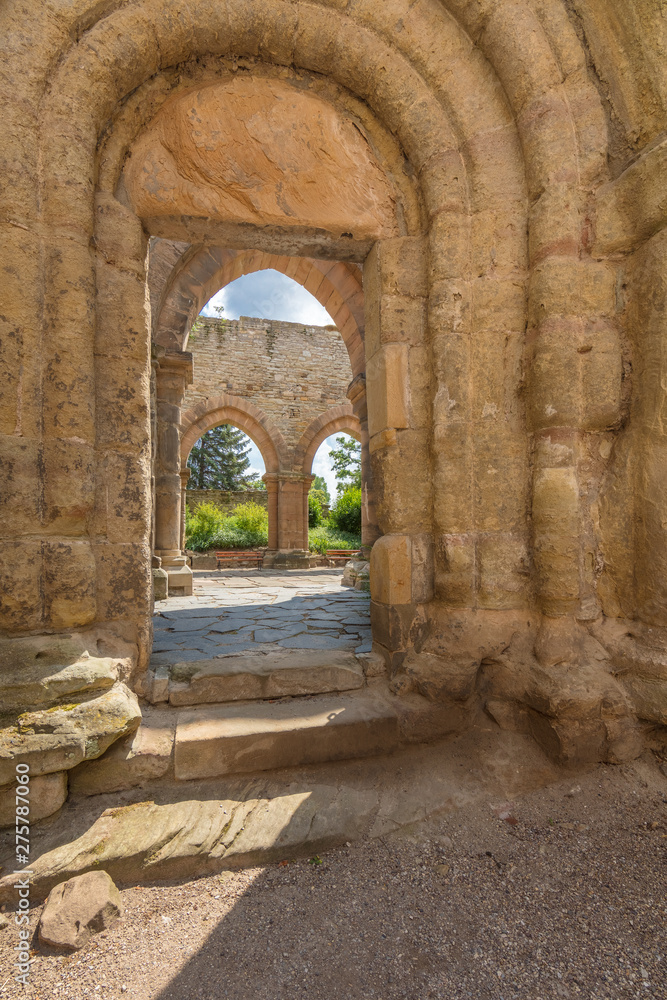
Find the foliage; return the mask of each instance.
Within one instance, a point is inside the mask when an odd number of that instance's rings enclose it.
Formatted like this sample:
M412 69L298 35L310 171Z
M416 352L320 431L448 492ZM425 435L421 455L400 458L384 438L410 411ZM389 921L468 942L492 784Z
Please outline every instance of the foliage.
M246 484L246 488L250 490L261 490L266 491L266 485L264 481L260 477L260 479L251 480Z
M186 546L193 551L206 551L210 549L243 549L261 547L268 545L268 513L262 506L253 502L249 502L238 506L231 515L227 515L213 503L202 503L192 512L186 511Z
M232 516L235 521L236 525L240 530L253 534L261 534L268 525L268 514L266 509L261 505L253 501L249 501L237 506Z
M224 424L206 432L193 447L188 460L188 467L192 470L187 488L202 489L241 490L246 488L250 477L244 475L250 464L248 456L251 443L248 437L239 429L229 424Z
M337 491L339 495L351 487L361 488L361 445L350 436L339 436L335 439L339 447L330 451L330 456L337 483Z
M323 495L323 502L328 505L331 503L331 498L325 478L321 476L315 476L312 485L311 490L321 492Z
M309 531L309 549L324 555L328 549L355 549L360 547L361 543L361 539L359 534L350 533L338 530L327 525L322 525Z
M320 491L314 491L311 489L308 495L308 524L309 528L314 528L321 524L323 519L322 503L319 494Z
M361 489L356 487L350 487L338 497L330 512L330 524L343 531L356 534L361 532L361 506L362 500Z

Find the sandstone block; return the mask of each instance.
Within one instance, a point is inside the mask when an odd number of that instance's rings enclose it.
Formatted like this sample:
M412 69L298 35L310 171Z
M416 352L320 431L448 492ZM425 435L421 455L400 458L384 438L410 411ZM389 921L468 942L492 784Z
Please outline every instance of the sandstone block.
M29 790L30 809L29 822L33 823L52 815L60 809L66 800L68 792L68 780L67 773L63 771L41 775L36 775L30 779ZM0 788L0 827L13 827L16 823L16 782Z
M173 750L176 722L176 713L168 710L145 709L138 729L113 743L103 755L93 760L86 760L69 772L70 791L74 795L87 796L124 790L162 778L169 774L173 767Z
M406 344L386 344L369 359L367 366L368 430L371 436L389 428L404 428L409 426L408 419L408 349Z
M119 674L126 664L119 658L90 655L88 649L96 650L97 644L95 634L86 642L85 635L28 637L0 642L0 696L4 711L18 711L28 706L35 708L44 707L75 694L89 694L110 689L119 678Z
M584 316L588 315L613 316L616 309L616 273L612 266L602 263L555 258L544 262L535 268L531 281L529 304L529 324L535 328L545 319L552 316Z
M32 775L36 775L70 769L83 760L97 758L116 740L137 728L141 719L141 713L136 696L123 684L118 684L97 698L69 705L58 705L43 711L29 711L18 717L15 723L0 730L0 784L7 784L14 776L16 763L28 763Z
M86 539L70 539L66 541L47 540L43 544L44 561L43 578L45 613L50 625L55 628L75 628L89 624L94 620L96 611L96 566L90 542Z
M42 621L43 615L43 600L41 583L43 560L41 540L22 540L0 540L0 625L10 633L29 628L36 629Z
M169 700L172 705L178 706L320 694L326 692L351 690L363 686L363 674L354 656L341 650L311 650L302 652L294 651L287 655L229 656L224 658L177 664L172 668L169 689Z
M480 665L479 658L471 657L460 659L439 656L435 654L423 652L418 653L413 650L407 654L403 664L403 672L416 688L419 693L431 701L438 702L450 701L465 702L473 694Z
M368 756L388 751L397 745L398 732L395 714L381 701L370 696L329 696L297 701L193 709L180 712L176 733L175 760L175 778L182 780L264 770L323 761Z
M107 928L117 919L122 916L123 908L120 894L109 875L102 870L79 875L53 888L50 893L38 925L38 935L41 943L55 948L74 951L84 947L93 935Z
M195 97L178 95L164 107L136 142L124 175L132 207L141 218L158 218L166 213L222 221L312 227L340 233L345 232L354 218L355 237L375 239L386 232L386 220L393 218L391 189L368 144L350 121L343 118L326 101L283 80L238 77L199 90ZM249 176L261 169L263 181L251 200L235 195L239 168ZM290 132L279 149L271 139L282 124L285 107L298 126ZM191 105L197 105L197 127L192 123ZM150 187L145 183L146 173L157 178ZM227 138L222 145L218 139L223 130ZM193 163L200 176L193 179Z
M374 602L393 605L408 604L412 603L412 562L410 537L406 535L384 535L376 541L371 552L371 595Z
M435 548L435 586L438 599L449 607L470 607L474 606L476 558L474 537L466 534L448 534L437 537Z

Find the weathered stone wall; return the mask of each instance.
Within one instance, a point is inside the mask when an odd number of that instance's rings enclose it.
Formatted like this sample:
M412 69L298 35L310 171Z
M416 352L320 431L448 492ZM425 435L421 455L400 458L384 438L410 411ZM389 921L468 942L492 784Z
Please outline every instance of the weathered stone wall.
M193 355L194 379L184 395L183 409L187 411L199 403L226 393L246 399L259 409L279 431L289 452L293 452L312 421L332 407L349 405L346 394L352 375L349 357L340 333L335 327L320 327L270 320L242 317L238 320L199 319L189 338L187 348Z
M373 629L397 690L415 689L461 710L482 703L503 724L527 728L561 760L627 759L642 747L637 719L667 724L665 418L667 282L665 176L667 125L664 55L667 9L661 0L423 0L313 0L180 0L177 18L163 0L52 0L47 4L0 5L4 58L0 97L2 307L1 344L0 608L2 683L20 707L47 709L66 696L90 708L60 717L57 747L46 747L55 719L27 718L31 732L2 731L4 759L30 759L34 774L61 772L138 723L137 703L151 644L151 522L150 317L147 310L147 242L150 235L184 243L206 284L226 252L273 254L318 281L314 259L364 266L365 327L356 329L357 409L366 414L381 537L373 549ZM157 509L179 514L181 411L188 364L179 327L164 348L157 377ZM219 414L244 413L273 449L270 504L281 494L296 526L303 522L304 482L291 479L288 450L234 392L219 399ZM227 93L254 135L235 129L244 169L233 182L228 149L216 149L215 124ZM277 141L274 100L307 109L289 143ZM166 559L181 559L178 532L161 519L155 540ZM188 317L194 299L169 288L162 299L174 316ZM359 156L369 211L360 214L356 170L331 170ZM298 179L301 154L315 180L303 197ZM202 123L189 120L189 95L203 93L199 111ZM349 294L336 279L331 309ZM200 150L192 134L200 126L209 138ZM307 143L328 122L322 145ZM180 109L173 131L165 107Z

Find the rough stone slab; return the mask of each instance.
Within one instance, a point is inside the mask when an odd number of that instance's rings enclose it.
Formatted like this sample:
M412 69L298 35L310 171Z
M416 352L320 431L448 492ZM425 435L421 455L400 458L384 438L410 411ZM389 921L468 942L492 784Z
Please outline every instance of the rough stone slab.
M180 713L176 732L175 755L175 777L180 780L205 778L238 773L245 773L326 761L367 756L389 751L397 746L399 735L396 715L387 702L369 695L329 696L273 703L257 702L253 704L194 708Z
M359 835L372 823L378 800L372 792L328 784L304 787L300 784L269 788L255 784L229 788L230 798L222 798L210 792L161 805L149 801L105 810L79 838L69 840L31 862L31 900L40 901L59 883L80 873L104 870L119 884L133 884L160 879L184 878L278 860L299 853L322 850ZM0 879L0 902L15 901L14 875Z
M276 655L257 655L200 661L194 669L186 663L176 665L172 673L169 697L171 705L179 706L308 695L337 691L353 690L362 686L364 682L363 671L353 655L336 650L331 652L300 653Z
M70 790L73 795L87 796L128 789L167 776L171 770L176 721L176 713L166 707L162 709L145 708L139 730L116 742L99 758L81 763L70 772Z
M68 787L67 772L60 772L33 776L29 785L30 814L29 819L33 823L52 815L60 809L67 798ZM14 827L16 822L16 781L0 789L0 827Z
M115 741L138 727L141 719L141 712L136 695L123 684L118 684L97 698L74 704L59 706L48 710L25 713L18 718L17 723L0 730L0 784L7 784L14 778L16 763L29 763L31 775L36 775L70 769L83 760L99 757Z

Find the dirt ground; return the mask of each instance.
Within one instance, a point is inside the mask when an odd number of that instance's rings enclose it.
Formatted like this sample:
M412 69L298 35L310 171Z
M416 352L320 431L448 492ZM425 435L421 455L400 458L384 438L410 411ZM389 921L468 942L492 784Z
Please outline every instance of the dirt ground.
M65 956L35 951L30 986L22 988L13 981L12 964L16 935L12 923L0 932L0 997L53 998L131 998L135 1000L185 1000L191 998L242 1000L365 1000L482 998L491 1000L571 998L667 998L667 900L665 870L667 846L667 763L649 750L639 761L624 766L601 766L524 795L512 803L491 800L444 813L389 837L356 843L323 855L169 886L140 886L123 890L124 918L78 953ZM36 928L40 907L32 912L31 927Z

